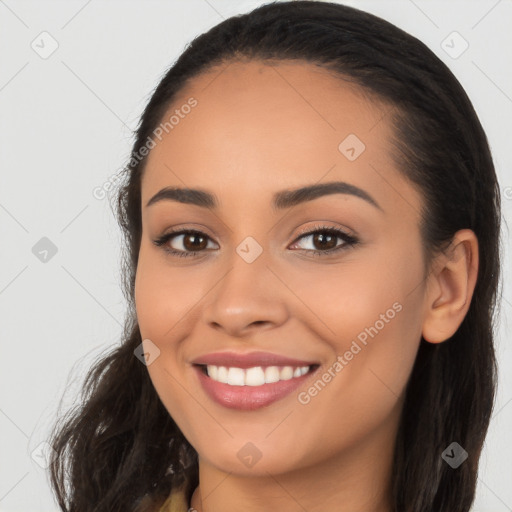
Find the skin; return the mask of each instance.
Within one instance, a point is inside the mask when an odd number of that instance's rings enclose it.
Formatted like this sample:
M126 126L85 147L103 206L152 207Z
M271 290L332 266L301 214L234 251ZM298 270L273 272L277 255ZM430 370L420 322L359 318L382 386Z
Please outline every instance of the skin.
M468 310L477 277L478 243L472 230L458 231L448 253L439 255L425 275L419 224L423 196L395 168L391 158L390 131L386 117L390 107L372 102L355 87L308 63L231 62L193 79L173 102L169 115L192 96L199 102L150 152L142 182L142 209L143 229L137 273L135 299L142 340L150 340L161 352L147 369L162 402L199 455L200 482L190 505L200 512L245 510L391 512L391 460L405 391L422 335L430 343L442 342L454 334ZM201 387L190 361L212 351L266 351L322 363L316 377L298 390L305 391L346 351L361 332L373 325L396 302L402 307L307 405L300 403L295 392L267 407L245 412L225 408L210 400ZM274 192L329 181L344 181L362 188L376 200L382 210L353 195L333 193L279 212L269 207ZM208 245L197 257L173 257L151 242L171 228L184 226L207 234ZM161 201L146 208L147 200L166 186L201 188L216 194L220 204L218 211L172 201ZM301 229L313 228L320 223L356 235L360 243L329 255L312 256L310 250L327 250L310 235L299 239ZM351 162L338 150L338 145L350 134L356 134L367 148ZM240 257L235 248L250 235L264 250L251 264ZM250 440L262 455L252 467L245 466L236 454ZM180 234L167 243L177 250L192 250Z

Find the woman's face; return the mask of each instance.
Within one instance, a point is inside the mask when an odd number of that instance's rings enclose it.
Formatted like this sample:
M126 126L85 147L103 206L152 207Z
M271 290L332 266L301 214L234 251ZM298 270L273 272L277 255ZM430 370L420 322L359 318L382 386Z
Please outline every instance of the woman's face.
M136 279L136 308L150 376L165 407L198 453L202 462L226 472L251 475L275 474L324 463L366 457L369 466L376 447L391 453L404 393L421 338L426 286L419 228L421 196L395 169L391 157L389 107L377 107L345 82L307 63L280 63L273 67L259 62L231 63L192 80L174 102L152 142L142 183L142 211L143 229ZM255 370L229 370L243 365L235 361L224 363L228 370L217 370L217 379L227 377L228 383L216 382L193 364L211 353L241 355L260 351L296 360L290 372L285 362L257 359L244 365ZM193 203L201 196L190 194L181 202L164 195L147 206L152 197L166 187L198 189L214 197L215 206ZM322 189L316 194L293 194L294 190L336 182L348 184ZM159 247L153 242L170 231L195 230L200 234L176 234ZM300 374L301 362L315 371L281 382L269 381ZM166 252L166 248L177 251L182 257Z

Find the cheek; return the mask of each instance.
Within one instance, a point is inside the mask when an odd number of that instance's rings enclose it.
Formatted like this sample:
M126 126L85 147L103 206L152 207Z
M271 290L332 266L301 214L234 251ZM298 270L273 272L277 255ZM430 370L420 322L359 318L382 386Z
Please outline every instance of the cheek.
M333 265L319 265L309 264L309 268L299 269L281 269L280 274L298 300L290 300L290 306L296 305L293 315L308 323L318 336L326 340L339 353L349 349L351 341L358 337L362 341L371 337L369 330L375 333L374 325L379 331L389 330L388 325L400 316L397 310L402 308L407 294L413 287L410 283L416 283L420 280L419 266L415 270L411 264L405 271L396 257L390 265L385 264L385 253L376 251L372 254L362 252Z
M201 300L208 291L205 276L194 275L195 271L192 267L182 268L166 265L165 258L151 247L143 243L141 247L135 280L134 298L137 318L142 340L149 340L158 348L159 356L146 367L156 391L167 409L178 423L185 421L183 411L188 411L190 398L185 389L189 389L189 383L184 379L183 370L186 360L182 349L193 326L202 303Z
M329 439L328 450L340 450L356 445L373 432L377 432L385 425L397 421L403 402L403 394L415 360L421 331L418 327L417 310L408 302L404 305L396 303L386 310L375 298L365 316L362 311L359 318L348 316L344 324L349 326L355 336L342 336L330 341L335 353L329 366L303 392L301 399L303 410L299 409L301 424L309 424L311 428L303 436L312 436L307 442L314 443L313 439L320 431L324 439ZM378 317L374 319L373 311L384 313L384 320ZM344 326L338 321L339 333ZM382 305L388 306L385 300Z
M381 418L394 407L405 387L413 365L421 337L422 292L422 260L411 254L393 254L389 251L373 251L370 258L347 259L342 266L319 269L309 273L306 280L296 279L293 289L309 307L307 314L309 328L329 345L331 354L330 373L336 376L325 375L326 387L332 390L319 392L329 404L324 410L334 411L331 420L336 418L335 424L348 426L349 418L359 417L363 423ZM311 390L314 397L317 391Z
M206 292L199 286L200 282L193 275L195 271L190 266L186 270L166 265L165 257L153 249L142 244L139 256L139 260L135 280L135 303L138 322L142 337L156 340L161 343L176 337L176 330L187 316L193 314L193 308L199 303L201 298Z
M146 367L156 392L167 410L175 419L183 421L182 412L187 409L186 398L181 391L184 384L181 379L177 370L180 363L180 344L178 338L177 327L186 310L185 304L188 300L185 294L181 292L171 272L166 272L161 263L157 262L152 250L141 247L135 280L135 287L134 294L137 319L145 351L149 345L150 350L158 351L158 356Z

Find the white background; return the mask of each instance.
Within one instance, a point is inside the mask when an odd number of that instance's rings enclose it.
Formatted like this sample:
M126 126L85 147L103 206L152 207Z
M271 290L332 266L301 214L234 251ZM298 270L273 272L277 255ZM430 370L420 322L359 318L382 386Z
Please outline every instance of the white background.
M56 511L45 471L30 455L46 439L62 395L67 390L64 410L79 390L82 376L97 355L119 341L125 308L120 283L120 233L107 199L95 199L92 190L105 184L125 165L140 112L161 77L191 39L231 15L246 12L264 2L215 0L148 1L26 1L0 0L0 135L2 145L0 155L0 296L1 332L0 385L0 512ZM512 100L512 5L510 0L463 1L358 1L346 2L390 21L423 41L450 67L468 93L488 135L501 185L504 217L510 221L512 214L511 134ZM511 331L510 238L507 225L503 225L505 283L497 346L501 372L499 395L482 459L474 512L512 512L512 371ZM461 57L451 58L440 45L455 30L470 44ZM56 51L44 60L31 47L32 41L42 46L40 33L46 31L59 43ZM57 253L45 263L36 258L31 249L44 236L57 246Z

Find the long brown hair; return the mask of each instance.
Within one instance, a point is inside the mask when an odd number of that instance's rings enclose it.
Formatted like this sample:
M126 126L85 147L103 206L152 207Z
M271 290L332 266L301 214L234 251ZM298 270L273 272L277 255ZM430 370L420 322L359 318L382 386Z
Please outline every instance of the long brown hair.
M393 126L393 155L398 170L420 189L426 202L421 225L422 240L427 260L450 241L457 230L469 227L478 236L480 256L479 275L468 313L456 333L444 343L432 344L422 340L407 388L394 458L393 495L395 512L468 512L474 499L478 465L493 406L496 386L496 363L493 343L495 312L500 272L500 228L501 210L499 189L487 138L467 94L447 66L420 41L385 20L358 9L330 2L299 1L266 3L247 14L231 17L194 39L160 81L142 115L116 202L118 219L126 241L123 265L125 294L129 304L122 343L96 362L87 375L79 405L57 421L50 441L56 453L50 464L51 483L62 511L73 512L155 511L174 487L185 483L188 499L198 483L197 455L160 401L145 368L133 354L141 340L133 301L135 276L141 237L141 178L146 160L139 155L185 82L216 65L225 65L234 59L282 60L291 59L319 65L354 83L375 99L394 107L387 120ZM441 453L455 440L470 456L455 470L442 460Z

